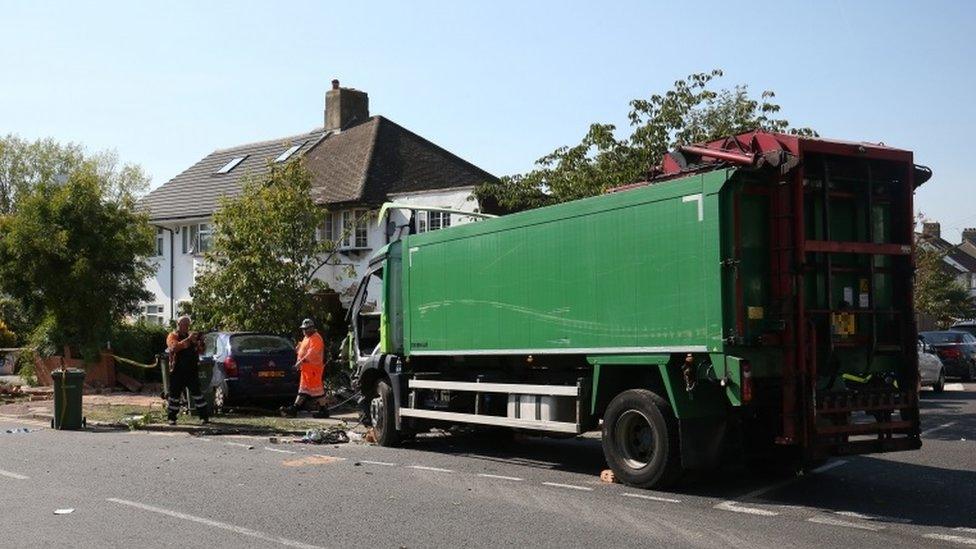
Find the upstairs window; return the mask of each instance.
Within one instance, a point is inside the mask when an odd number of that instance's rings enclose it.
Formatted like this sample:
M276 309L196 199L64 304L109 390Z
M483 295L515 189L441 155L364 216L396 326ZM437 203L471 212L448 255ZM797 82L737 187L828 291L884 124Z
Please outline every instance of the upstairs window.
M164 253L164 229L160 227L156 227L156 256L162 257Z
M428 212L428 224L429 230L435 230L443 228L450 227L451 221L450 213L446 212L433 212Z
M244 160L246 159L248 155L243 155L245 156L236 157L229 161L225 165L215 172L217 175L229 173L231 171L236 167Z
M341 213L341 233L342 239L340 245L343 248L368 248L368 210L364 209L356 209L354 210L346 210Z
M307 141L291 147L285 151L275 158L274 163L281 163L285 162L296 152L303 146L307 143Z
M318 237L319 241L333 242L336 238L336 228L337 216L332 213L327 213L325 219L318 232Z
M157 325L164 325L164 320L163 313L164 309L162 305L152 304L147 305L142 305L138 319L144 322Z
M186 226L182 226L180 230L181 234L182 254L202 254L210 250L212 246L213 234L212 224L208 223L201 223Z

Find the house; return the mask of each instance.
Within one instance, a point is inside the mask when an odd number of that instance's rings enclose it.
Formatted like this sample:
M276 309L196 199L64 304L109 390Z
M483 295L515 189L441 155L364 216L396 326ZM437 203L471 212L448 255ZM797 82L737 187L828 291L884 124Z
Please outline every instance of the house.
M335 79L325 98L324 126L309 132L215 151L141 199L139 204L156 230L156 275L145 282L154 299L142 306L142 316L151 322L164 323L174 318L181 302L191 300L189 291L211 245L213 231L212 218L222 196L238 196L245 176L259 177L268 173L273 165L301 156L312 175L314 201L328 210L327 222L316 231L321 239L338 240L335 261L315 273L339 294L341 303L348 305L370 253L388 243L387 230L374 222L377 210L387 201L473 212L481 211L473 192L476 186L496 177L383 116L370 116L366 92L341 86ZM473 221L474 217L433 211L416 213L414 221L418 231L434 230L455 224ZM402 225L406 213L397 212Z
M963 231L962 242L958 245L950 243L941 237L941 225L937 222L923 222L922 233L916 233L917 242L921 245L944 254L943 259L944 268L951 273L959 284L968 289L970 295L976 298L976 229L967 229Z

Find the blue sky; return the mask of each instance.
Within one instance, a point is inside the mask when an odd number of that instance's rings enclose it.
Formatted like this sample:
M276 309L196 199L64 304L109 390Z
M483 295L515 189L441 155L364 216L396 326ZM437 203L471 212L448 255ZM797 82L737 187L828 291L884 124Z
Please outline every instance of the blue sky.
M679 2L298 2L3 2L0 7L0 132L81 142L92 149L116 149L123 159L143 165L158 186L214 149L303 132L321 124L324 93L333 77L370 94L371 113L384 115L499 176L529 169L537 158L562 144L575 144L592 121L626 124L627 101L668 89L674 80L693 72L723 68L725 85L748 84L755 93L772 88L792 124L812 126L826 137L883 142L916 151L916 161L931 166L936 176L917 193L917 208L942 224L952 240L964 226L976 226L976 210L969 161L976 152L969 134L976 122L972 96L976 81L976 2L830 2L700 2Z

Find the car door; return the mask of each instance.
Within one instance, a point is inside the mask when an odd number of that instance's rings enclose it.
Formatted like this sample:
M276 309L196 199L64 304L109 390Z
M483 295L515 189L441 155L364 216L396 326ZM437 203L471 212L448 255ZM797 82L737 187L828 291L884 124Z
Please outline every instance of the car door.
M942 366L941 362L935 354L932 348L926 343L920 340L918 343L918 355L920 376L922 385L930 385L936 382Z

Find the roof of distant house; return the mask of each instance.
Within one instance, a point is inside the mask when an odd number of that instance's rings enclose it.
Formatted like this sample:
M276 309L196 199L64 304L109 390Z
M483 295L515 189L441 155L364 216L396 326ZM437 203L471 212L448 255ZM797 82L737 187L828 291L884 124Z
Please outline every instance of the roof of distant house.
M313 178L312 198L320 204L355 203L380 204L392 193L468 187L495 180L494 176L382 116L372 116L361 123L339 132L328 132L318 129L302 134L215 151L141 199L139 205L156 221L208 217L218 208L220 196L239 196L242 177L261 177L267 174L274 162L295 147L284 161L302 155Z

